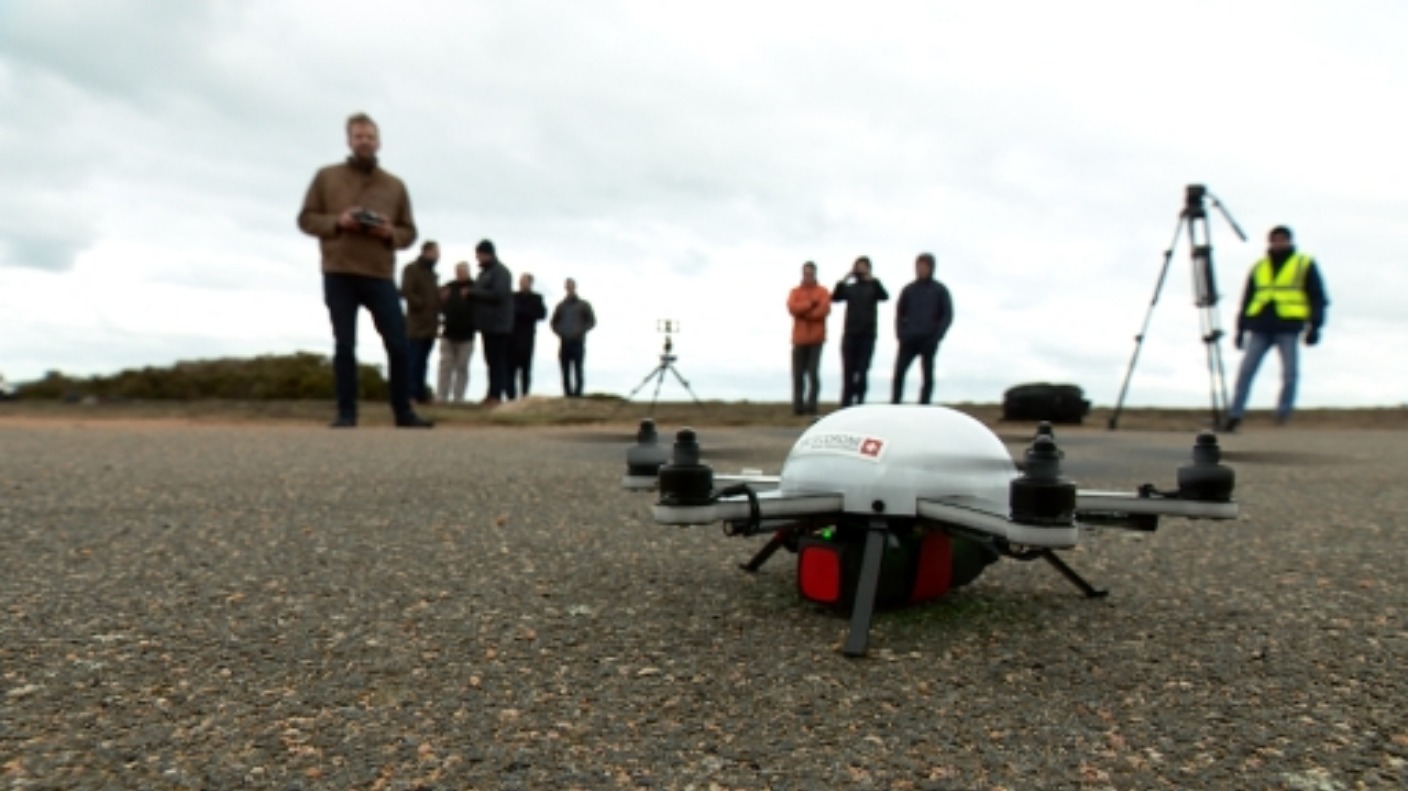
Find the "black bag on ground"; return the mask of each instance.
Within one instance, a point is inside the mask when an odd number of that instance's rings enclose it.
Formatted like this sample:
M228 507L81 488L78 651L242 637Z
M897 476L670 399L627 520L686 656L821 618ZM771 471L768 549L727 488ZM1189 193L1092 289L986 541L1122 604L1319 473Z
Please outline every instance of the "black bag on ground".
M1066 384L1032 383L1012 387L1005 392L1003 404L1003 420L1020 421L1047 421L1060 424L1079 424L1090 411L1090 402L1083 397L1083 390L1079 386Z

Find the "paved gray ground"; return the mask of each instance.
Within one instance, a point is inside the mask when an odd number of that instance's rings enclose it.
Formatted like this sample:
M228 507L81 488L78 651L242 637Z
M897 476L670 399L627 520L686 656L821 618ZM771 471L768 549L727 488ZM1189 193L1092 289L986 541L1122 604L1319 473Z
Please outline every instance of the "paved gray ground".
M847 622L796 600L791 556L781 556L752 578L735 568L757 545L706 529L662 529L646 520L648 497L618 492L620 447L580 441L582 430L395 430L0 422L0 775L8 788L917 788L1385 788L1408 783L1406 491L1408 433L1268 431L1231 438L1246 518L1233 526L1169 521L1153 536L1108 532L1068 557L1113 595L1089 602L1044 566L1005 561L941 604L879 616L869 659L847 660L836 651ZM1066 436L1071 472L1088 486L1169 485L1190 435L1086 432ZM705 435L732 463L776 467L792 432L727 429Z

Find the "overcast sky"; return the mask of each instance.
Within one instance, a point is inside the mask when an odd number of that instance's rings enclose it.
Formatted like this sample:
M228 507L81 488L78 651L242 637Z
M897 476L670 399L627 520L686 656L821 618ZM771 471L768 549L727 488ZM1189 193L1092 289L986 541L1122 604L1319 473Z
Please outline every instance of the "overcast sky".
M601 320L587 347L587 391L629 393L658 362L657 318L680 319L679 368L702 398L788 399L790 320L783 305L804 261L815 260L829 286L865 253L893 295L912 277L915 253L931 250L954 297L957 318L938 358L938 400L996 402L1011 384L1043 380L1078 383L1098 405L1114 403L1190 183L1206 183L1249 235L1242 243L1215 212L1211 221L1222 326L1232 328L1244 278L1273 224L1290 224L1302 250L1318 258L1332 303L1321 345L1302 354L1302 406L1398 405L1407 402L1408 294L1408 125L1400 97L1408 80L1408 5L1396 0L1345 2L708 2L235 2L0 0L0 374L22 382L52 369L86 375L189 359L332 350L315 242L294 221L313 170L346 156L343 119L361 109L380 122L383 164L407 182L422 235L442 242L442 277L491 237L511 271L531 271L551 305L571 275ZM1129 392L1129 405L1206 406L1209 382L1186 238L1179 241ZM890 308L884 309L871 391L887 393L895 346ZM823 365L823 401L839 397L841 314L835 313ZM542 331L536 368L539 393L559 394L555 339ZM1272 405L1280 370L1272 355L1258 381L1252 407ZM359 346L363 362L385 362L375 333L364 319ZM1229 389L1240 355L1224 342ZM470 389L486 381L477 355ZM661 397L688 397L672 380Z

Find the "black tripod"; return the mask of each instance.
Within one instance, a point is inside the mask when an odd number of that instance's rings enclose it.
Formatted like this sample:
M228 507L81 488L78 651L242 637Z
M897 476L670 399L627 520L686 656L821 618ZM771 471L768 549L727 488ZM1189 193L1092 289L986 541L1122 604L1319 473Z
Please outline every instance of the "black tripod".
M646 416L652 416L666 373L673 374L698 406L705 408L703 404L694 393L689 384L678 371L674 364L678 358L673 353L672 333L680 332L679 322L674 320L660 320L657 324L657 331L664 334L663 352L660 356L660 362L655 369L648 373L640 383L626 398L626 402L631 401L638 392L654 379L656 384L650 410Z
M1150 305L1144 319L1115 407L1108 424L1110 430L1116 429L1132 374L1140 353L1154 307L1157 303L1177 242L1185 227L1191 244L1195 304L1199 310L1201 332L1206 351L1210 388L1212 425L1216 429L1221 428L1228 401L1225 374L1219 342L1223 336L1217 305L1219 299L1213 267L1212 250L1204 199L1208 198L1242 241L1246 241L1245 235L1220 202L1202 185L1187 185L1185 200L1172 241L1166 251Z

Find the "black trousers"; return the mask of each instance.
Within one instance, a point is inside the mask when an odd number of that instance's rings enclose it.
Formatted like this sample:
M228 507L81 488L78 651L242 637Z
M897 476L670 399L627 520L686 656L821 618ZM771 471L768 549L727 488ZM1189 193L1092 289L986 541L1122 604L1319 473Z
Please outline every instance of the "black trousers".
M508 379L508 362L510 335L506 333L481 333L488 378L488 389L485 398L503 400L507 395Z
M532 365L535 343L535 335L521 336L516 335L511 338L509 354L506 394L509 399L529 396L532 374Z
M842 340L841 347L843 371L843 381L841 401L841 407L864 403L868 387L868 372L872 362L876 339L874 335L844 334Z
M793 408L794 414L817 414L819 393L819 369L823 344L794 345L792 352Z
M921 363L922 382L919 403L928 405L931 401L933 390L934 362L939 343L938 339L901 339L893 376L892 403L897 404L902 402L904 390L904 380L908 369L916 357L920 357Z
M560 346L559 359L562 376L564 397L581 397L583 393L583 369L585 350L584 340L569 340L563 339Z
M353 275L324 273L324 288L325 302L329 312L335 344L333 365L338 416L356 420L359 385L358 366L355 353L357 324L360 307L368 309L385 348L387 360L390 405L395 416L401 418L412 414L409 397L408 364L405 323L399 294L393 280Z

